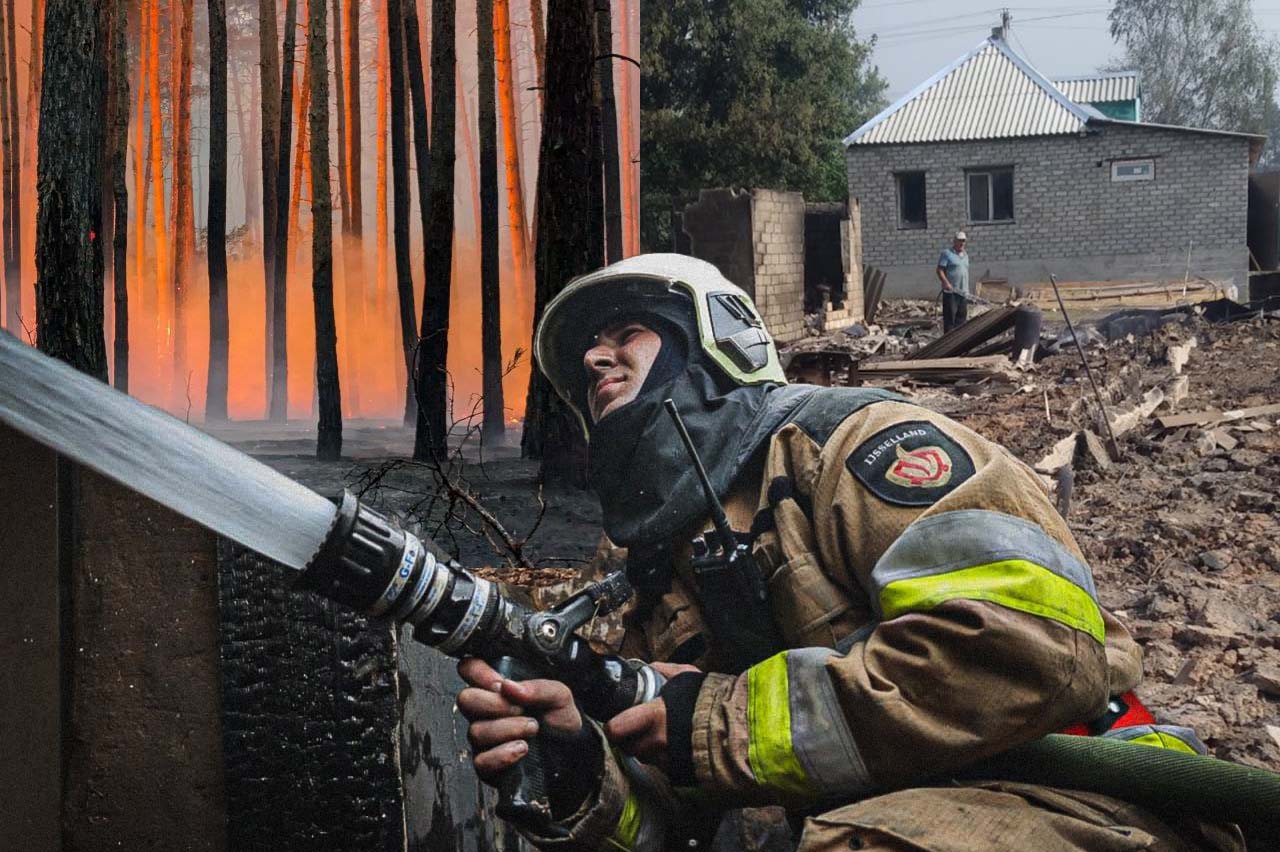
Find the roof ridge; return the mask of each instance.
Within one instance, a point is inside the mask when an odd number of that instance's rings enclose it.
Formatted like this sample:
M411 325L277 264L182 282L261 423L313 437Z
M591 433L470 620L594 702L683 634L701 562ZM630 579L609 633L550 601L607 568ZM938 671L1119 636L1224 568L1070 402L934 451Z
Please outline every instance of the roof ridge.
M985 86L985 93L1022 98L1032 92L1020 91L1006 78L992 81L991 77L1000 77L1002 68L977 69L971 79L965 80L959 93L948 92L946 96L926 99L921 97L940 86L956 84L952 76L959 74L970 63L981 59L988 50L999 54L1048 101L1069 115L1073 122L1060 114L1035 116L1030 110L1019 111L1017 115L1024 125L1017 131L1003 135L1037 135L1079 132L1093 116L1072 101L1003 39L994 34L942 68L866 122L843 140L845 146L857 144L898 115L904 113L918 101L927 104L919 109L920 118L935 126L947 123L950 119L928 109L928 105L940 102L974 100L974 96L963 92L965 87ZM991 118L969 114L961 117L965 124L964 138L997 138L990 135ZM938 141L919 138L875 140L904 142L923 141ZM999 87L992 93L992 83Z

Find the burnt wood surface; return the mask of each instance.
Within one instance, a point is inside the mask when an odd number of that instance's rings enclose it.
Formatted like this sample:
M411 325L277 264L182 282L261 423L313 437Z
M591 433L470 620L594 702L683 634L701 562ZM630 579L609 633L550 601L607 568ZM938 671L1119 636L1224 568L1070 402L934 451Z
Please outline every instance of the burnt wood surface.
M239 850L366 852L403 849L402 795L395 738L399 717L396 696L396 656L391 632L340 606L291 588L295 573L221 540L218 547L223 696L223 724L228 848Z

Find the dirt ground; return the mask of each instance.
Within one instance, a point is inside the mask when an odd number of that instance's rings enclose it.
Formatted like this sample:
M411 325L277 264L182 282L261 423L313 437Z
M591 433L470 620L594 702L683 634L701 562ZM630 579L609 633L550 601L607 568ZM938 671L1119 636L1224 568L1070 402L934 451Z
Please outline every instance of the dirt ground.
M1138 692L1159 717L1194 727L1218 756L1280 771L1280 417L1255 418L1231 423L1222 449L1195 427L1163 433L1154 419L1171 413L1167 403L1118 439L1122 458L1105 467L1077 460L1067 520L1091 562L1103 603L1126 622L1146 651L1146 679ZM1230 410L1280 402L1280 322L1259 320L1217 325L1189 317L1146 337L1090 347L1089 360L1114 412L1172 378L1167 346L1197 338L1185 368L1186 395L1175 411ZM315 462L306 428L265 439L253 426L236 426L218 435L323 493L364 488L377 505L400 511L415 509L422 527L468 566L502 565L502 549L472 511L444 527L448 500L434 500L431 470L391 464L412 446L412 434L395 424L349 424L345 451L351 458L335 465ZM1032 466L1075 429L1096 428L1078 355L1073 349L1041 359L1035 369L1000 384L957 389L894 385L900 393L947 414L1005 446ZM568 578L592 554L599 535L599 509L589 494L573 491L537 492L535 467L510 446L487 451L483 462L460 469L480 499L517 539L529 538L524 554L556 581ZM913 348L931 335L919 315L928 305L887 303L882 309L881 326L909 339L893 341L886 354ZM1052 333L1053 318L1046 314L1046 333Z

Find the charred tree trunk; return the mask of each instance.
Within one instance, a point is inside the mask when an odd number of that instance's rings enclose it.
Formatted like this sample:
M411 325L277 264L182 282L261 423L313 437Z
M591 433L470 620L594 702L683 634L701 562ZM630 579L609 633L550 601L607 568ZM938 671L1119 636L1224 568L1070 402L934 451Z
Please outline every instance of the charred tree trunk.
M388 302L387 293L388 249L389 244L388 213L388 158L387 139L389 127L388 104L388 91L390 87L388 51L387 14L386 4L381 4L378 9L379 39L377 61L375 109L376 114L375 179L375 197L376 213L375 220L376 294L376 316L378 325L386 318ZM403 364L402 359L397 359L394 364Z
M265 384L269 397L275 363L273 334L275 321L274 296L275 219L278 206L276 183L278 173L279 135L281 116L281 82L278 50L278 35L276 14L277 0L259 0L259 65L262 184L262 240L264 268Z
M494 26L496 70L500 104L508 214L515 281L514 291L517 314L523 316L528 309L528 244L521 160L519 101L515 91L513 53L511 47L510 0L494 0L495 21Z
M296 42L297 0L286 0L280 97L278 146L275 157L276 175L274 190L276 203L273 224L274 247L272 266L272 316L273 359L271 368L269 419L280 422L287 420L288 399L287 314L287 284L289 217L289 152L292 144L293 84Z
M11 306L9 327L15 334L19 333L17 318L21 310L22 266L21 259L21 172L20 168L21 128L17 104L16 26L15 17L16 10L13 0L6 0L5 19L5 38L7 42L7 78L6 95L9 126L5 148L4 166L6 173L7 196L5 204L4 273L6 290L12 294L6 297Z
M31 5L30 38L29 42L30 70L26 97L25 132L20 173L20 198L35 199L37 195L36 189L37 157L37 140L39 129L39 106L42 92L44 0L34 0ZM20 215L24 218L20 236L20 265L22 278L32 282L36 279L35 262L35 235L36 205L29 202L21 206ZM21 293L15 290L17 301L21 304Z
M103 248L98 236L101 229L101 168L106 70L101 18L96 5L77 0L47 0L45 21L43 85L37 174L38 202L36 237L37 345L42 351L106 382L108 371L103 326Z
M429 256L428 241L431 213L431 147L429 133L426 92L426 78L421 49L420 25L416 0L402 0L404 17L404 41L406 53L406 66L412 123L412 137L415 160L421 231L424 245L424 258Z
M172 273L174 350L173 356L174 372L173 398L175 402L184 394L188 379L188 337L186 305L190 288L194 250L194 215L192 176L191 130L191 100L194 6L193 0L174 0L171 4L173 42L170 48L173 54L171 86L172 166L173 203L172 210L174 259Z
M614 72L612 12L612 0L597 0L597 39L599 46L598 83L601 96L601 136L603 144L606 257L608 264L620 261L624 256L621 187L621 165L619 149L618 114L614 83Z
M348 188L346 119L346 100L347 92L344 73L342 25L344 21L340 0L332 0L333 32L333 47L336 136L337 140L337 160L338 192L342 232L348 232L350 212Z
M250 140L260 139L261 131L260 111L252 109L253 84L251 77L247 83L250 88L250 110L245 109L243 90L246 82L237 74L228 79L229 94L234 100L234 108L237 119L241 165L241 178L245 203L245 220L251 240L258 245L263 241L260 171L262 167L259 148L252 144Z
M0 56L0 142L3 146L0 156L0 204L3 208L2 242L5 302L8 307L3 325L13 334L20 334L17 316L19 310L14 310L15 295L20 301L20 290L16 278L11 277L12 259L17 254L11 240L11 223L14 217L13 196L10 185L10 161L14 152L12 133L17 116L10 117L8 97L9 82L7 57L8 49L5 34L5 19L11 20L13 15L12 0L5 0L0 6Z
M345 124L345 160L342 166L346 187L343 245L344 278L346 301L346 329L350 375L354 378L347 388L348 399L354 409L361 401L354 395L359 389L359 377L365 375L368 347L355 345L365 334L365 320L367 296L363 236L361 117L359 14L359 0L346 0L345 40L347 49L335 51L339 55L345 54L344 67L346 117Z
M544 104L545 92L545 50L546 32L543 9L543 0L530 0L530 12L534 51L534 63L538 93L538 99L540 107Z
M155 297L154 330L155 353L158 363L167 363L170 353L172 327L167 318L171 315L168 219L166 212L164 185L164 157L160 78L159 66L160 62L160 0L151 0L148 12L148 74L150 167L152 184L153 227L156 258L151 288Z
M114 387L126 393L129 387L129 345L128 240L129 204L126 174L126 158L129 123L128 40L128 8L126 0L114 0L113 22L111 28L110 68L112 93L110 100L113 109L110 145L113 228L112 244L113 258L111 266L114 295L114 340L113 345Z
M537 195L539 229L536 251L536 323L548 302L573 278L601 266L603 239L598 222L581 214L581 203L603 179L593 152L593 108L596 55L593 0L550 0L548 20L545 105ZM543 480L560 480L582 485L586 482L585 441L578 423L539 370L532 371L521 450L527 458L541 458Z
M408 180L408 145L405 109L406 99L405 37L403 3L414 0L387 0L388 57L391 81L391 146L393 197L393 237L402 345L407 375L404 420L406 425L416 422L417 407L413 365L417 344L415 325L416 313L411 268L409 238L410 194Z
M478 88L479 183L478 200L480 213L481 302L483 416L482 439L486 442L500 441L505 434L505 410L502 381L500 269L499 264L499 202L498 197L496 101L494 59L495 34L494 29L493 0L476 0L477 30Z
M430 228L425 241L426 272L418 376L419 410L415 440L414 459L425 460L434 453L442 458L447 447L449 411L447 360L454 219L454 173L456 121L456 79L455 0L433 0L431 17L432 121L431 157L433 162L430 198L431 211Z
M134 143L134 268L137 281L142 282L147 273L146 252L146 219L148 207L146 177L149 169L146 114L148 69L148 25L150 0L140 0L138 20L139 24L138 79L135 110L136 116ZM135 289L142 296L142 316L151 316L154 312L154 305L149 297L151 289L143 286Z
M311 98L309 113L313 236L312 245L312 278L314 301L316 347L316 376L319 400L319 419L317 443L317 459L333 461L340 457L342 441L342 417L332 279L332 216L330 188L327 33L327 8L323 0L314 0L309 5L308 43Z
M227 418L229 327L227 286L226 219L228 125L228 61L226 0L208 0L210 63L210 139L207 255L209 276L209 336L210 344L207 381L205 422L224 422Z

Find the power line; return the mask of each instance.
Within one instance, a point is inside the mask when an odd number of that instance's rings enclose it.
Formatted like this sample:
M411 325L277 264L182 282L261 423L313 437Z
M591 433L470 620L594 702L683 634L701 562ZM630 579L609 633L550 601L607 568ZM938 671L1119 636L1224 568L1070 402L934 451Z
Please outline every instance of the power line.
M906 40L921 36L926 36L947 33L969 31L977 29L989 29L985 26L980 27L970 26L957 28L948 26L922 30L893 32L883 40L877 39L878 43L885 44L899 44ZM1051 15L1036 16L1022 19L1014 23L1022 24L1073 17L1077 17L1096 14L1098 10L1063 12Z

